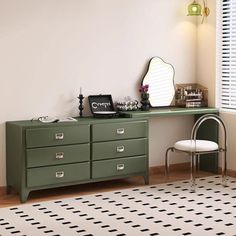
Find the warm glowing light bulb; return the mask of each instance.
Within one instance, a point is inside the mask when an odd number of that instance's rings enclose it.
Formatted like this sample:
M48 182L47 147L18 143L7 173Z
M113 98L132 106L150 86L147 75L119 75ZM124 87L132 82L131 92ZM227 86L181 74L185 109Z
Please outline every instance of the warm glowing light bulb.
M193 6L192 9L193 12L197 12L198 8L195 6Z

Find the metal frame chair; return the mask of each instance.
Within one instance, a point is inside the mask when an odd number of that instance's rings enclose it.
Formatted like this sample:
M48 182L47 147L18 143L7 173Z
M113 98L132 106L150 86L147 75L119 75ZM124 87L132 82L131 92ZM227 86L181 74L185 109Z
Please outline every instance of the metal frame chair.
M174 146L173 147L169 147L166 151L165 160L165 173L168 178L169 174L169 151L179 151L184 152L189 154L191 158L191 191L195 193L196 181L196 167L197 165L197 170L199 169L200 159L200 155L202 155L212 153L222 153L222 185L225 186L227 185L226 180L227 161L226 159L227 147L226 149L227 140L227 136L226 129L225 125L223 121L218 115L214 114L207 114L202 116L195 122L195 123L192 129L191 134L191 139L189 140L183 140L176 142ZM197 139L197 133L199 129L199 127L207 120L215 120L219 125L222 131L223 139L224 139L222 147L217 143L211 141L205 140L201 140ZM215 145L217 148L213 150L210 147L209 149L205 146L209 144L209 146ZM184 142L188 144L183 148L181 148L181 145L177 145L177 143L180 144L184 144ZM203 141L205 145L206 144L203 149L205 150L201 150L201 142Z

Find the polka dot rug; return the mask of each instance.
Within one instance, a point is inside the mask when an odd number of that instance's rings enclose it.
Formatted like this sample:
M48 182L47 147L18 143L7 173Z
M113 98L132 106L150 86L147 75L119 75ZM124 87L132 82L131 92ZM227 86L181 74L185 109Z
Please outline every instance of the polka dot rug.
M153 236L157 235L168 236L178 236L182 235L199 236L224 235L231 236L236 235L236 179L228 177L228 187L222 187L220 175L197 179L197 189L196 193L190 193L189 188L190 185L189 181L179 181L171 183L145 186L117 191L107 192L91 195L87 195L52 201L18 205L13 207L0 209L0 235L5 236L108 236Z

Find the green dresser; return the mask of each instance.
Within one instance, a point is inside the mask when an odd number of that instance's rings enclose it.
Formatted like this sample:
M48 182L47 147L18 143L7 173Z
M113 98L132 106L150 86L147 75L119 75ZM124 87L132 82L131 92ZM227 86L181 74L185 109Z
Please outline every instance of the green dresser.
M35 190L86 183L112 179L122 178L139 175L143 176L146 184L148 184L148 120L141 118L134 119L126 118L105 119L83 118L75 122L67 122L46 124L38 121L15 121L6 123L6 149L7 179L7 190L9 193L12 187L16 189L20 195L21 202L25 202L30 192Z

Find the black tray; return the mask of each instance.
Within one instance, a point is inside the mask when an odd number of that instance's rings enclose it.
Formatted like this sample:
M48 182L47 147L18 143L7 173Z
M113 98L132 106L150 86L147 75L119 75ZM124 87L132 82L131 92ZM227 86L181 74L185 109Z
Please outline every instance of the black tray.
M89 95L88 98L91 112L95 118L113 118L118 116L118 114L114 109L114 107L111 95Z

